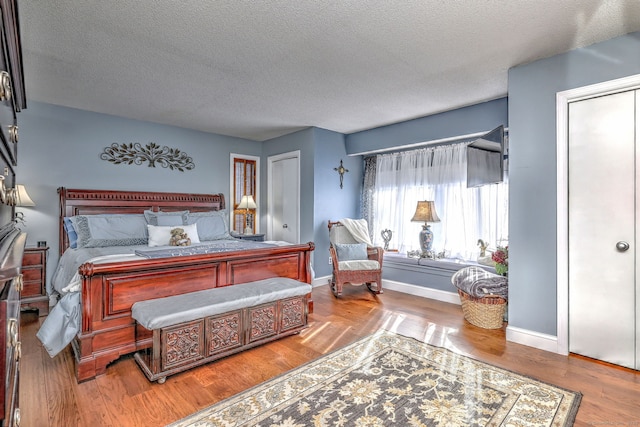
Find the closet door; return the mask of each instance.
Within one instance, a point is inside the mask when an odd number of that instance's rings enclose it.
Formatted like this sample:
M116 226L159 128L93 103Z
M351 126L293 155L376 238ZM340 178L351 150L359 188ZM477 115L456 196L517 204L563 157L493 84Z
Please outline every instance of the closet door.
M300 207L300 161L298 152L293 152L268 158L268 189L269 199L268 240L284 241L295 244L299 243L300 229L299 223Z
M640 141L640 89L635 91L635 132L636 154L636 240L636 244L640 244L640 157L640 147L637 146ZM640 263L638 258L640 258L640 251L636 251L637 256L636 260L635 307L635 369L640 370L640 279Z
M627 367L636 368L636 343L637 339L636 310L636 225L638 221L636 201L637 180L635 168L638 163L635 146L636 116L635 110L636 92L628 91L574 102L569 105L569 350L573 352Z

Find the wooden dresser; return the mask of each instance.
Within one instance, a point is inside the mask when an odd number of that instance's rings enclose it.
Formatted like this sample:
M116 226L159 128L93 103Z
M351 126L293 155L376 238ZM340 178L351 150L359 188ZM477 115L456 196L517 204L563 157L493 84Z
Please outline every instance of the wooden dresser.
M3 162L8 164L4 170L0 169L0 173L3 173L5 187L10 188L15 187L15 172L13 166L17 166L18 149L18 130L17 113L26 107L26 99L24 89L24 78L22 64L20 33L17 11L17 0L0 0L2 40L3 47L0 53L0 144L2 151L0 152Z
M21 347L19 330L20 326L20 292L23 284L21 270L23 252L27 235L15 227L15 223L11 222L0 228L0 342L2 346L0 353L0 378L4 382L0 390L0 414L3 426L20 426L20 411L18 406Z
M18 403L21 348L19 331L20 325L20 294L23 281L21 273L23 253L27 235L16 227L15 207L11 206L13 190L16 184L16 167L18 163L18 128L17 113L26 108L26 103L17 0L0 0L0 80L0 347L0 381L0 426L20 426L20 415Z

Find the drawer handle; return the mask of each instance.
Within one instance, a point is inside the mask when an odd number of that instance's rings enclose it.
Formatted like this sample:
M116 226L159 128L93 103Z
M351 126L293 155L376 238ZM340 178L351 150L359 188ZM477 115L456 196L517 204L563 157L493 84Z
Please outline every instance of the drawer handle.
M15 277L14 281L16 289L17 292L22 292L24 288L24 282L23 275L21 274Z
M20 408L16 408L14 411L14 424L13 422L14 427L19 427L21 422L21 417Z
M9 74L5 71L0 71L0 101L6 101L10 100L12 96L11 79Z
M7 193L5 183L5 179L4 175L0 175L0 203L4 204L5 203L7 202Z
M18 323L17 319L13 318L10 318L7 325L9 338L9 342L7 344L8 346L15 347L17 342L18 342Z
M9 128L9 134L10 140L13 144L17 144L18 142L19 137L18 126L16 125L10 125Z
M19 340L16 344L14 354L14 358L16 362L19 362L21 358L21 343Z

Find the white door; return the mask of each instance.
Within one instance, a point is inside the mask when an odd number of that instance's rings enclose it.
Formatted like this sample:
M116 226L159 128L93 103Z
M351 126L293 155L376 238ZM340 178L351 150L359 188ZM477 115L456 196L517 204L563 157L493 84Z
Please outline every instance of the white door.
M293 243L299 243L299 223L300 187L299 178L300 174L299 167L299 151L268 157L268 204L269 210L268 231L268 239Z
M636 173L636 165L640 166L636 152L636 133L640 128L637 122L636 105L640 106L639 91L628 91L572 102L569 106L569 307L569 351L635 369L640 369L638 349L640 322L636 320L637 306L636 296L637 258L640 253L636 246L639 241L636 231L640 210L636 198L640 173Z

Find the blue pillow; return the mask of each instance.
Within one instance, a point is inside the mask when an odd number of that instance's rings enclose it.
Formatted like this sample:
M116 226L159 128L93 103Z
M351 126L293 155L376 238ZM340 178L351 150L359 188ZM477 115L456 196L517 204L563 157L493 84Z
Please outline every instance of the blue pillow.
M220 211L196 212L192 212L188 214L187 224L197 224L197 230L200 241L208 241L224 239L232 239L229 233L228 214L226 210L218 210Z
M367 249L367 243L346 244L332 243L336 250L337 257L339 261L360 260L368 260Z
M160 211L156 212L149 210L145 210L144 213L145 218L148 224L156 226L170 226L187 225L187 220L189 212L188 210L181 211L169 212Z
M141 245L146 245L148 241L147 226L144 215L140 214L100 214L96 215L79 215L72 217L73 226L77 234L77 248L88 247L126 246Z
M72 221L70 217L64 217L64 228L67 234L69 242L69 247L74 249L77 248L77 241L78 237L73 225Z

